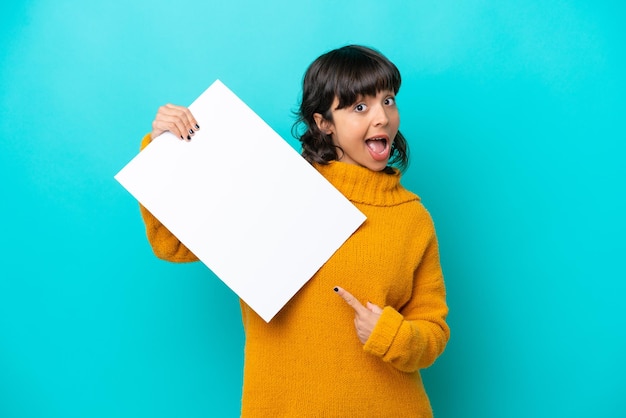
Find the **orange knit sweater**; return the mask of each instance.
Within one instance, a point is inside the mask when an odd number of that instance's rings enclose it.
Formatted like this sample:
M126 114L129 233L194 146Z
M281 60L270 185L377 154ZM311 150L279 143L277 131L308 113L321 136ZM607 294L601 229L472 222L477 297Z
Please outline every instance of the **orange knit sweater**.
M246 335L242 417L432 417L432 411L418 370L430 366L443 351L449 338L449 329L445 321L448 311L435 231L431 217L415 195L401 186L399 174L391 175L344 163L334 162L316 168L367 216L367 220L268 324L245 304L241 303L243 323ZM146 210L141 208L149 240L157 256L167 260L181 262L198 259ZM342 286L365 304L369 300L385 309L365 346L358 339L353 325L354 311L333 290L334 286ZM316 234L306 228L306 219L302 219L302 234ZM318 216L332 216L331 212Z

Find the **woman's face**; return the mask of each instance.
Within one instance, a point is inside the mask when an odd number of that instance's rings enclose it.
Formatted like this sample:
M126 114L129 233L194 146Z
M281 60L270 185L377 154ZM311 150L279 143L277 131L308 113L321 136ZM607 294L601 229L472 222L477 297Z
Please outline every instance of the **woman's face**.
M337 151L339 161L366 167L373 171L381 171L387 166L390 156L392 143L399 129L400 118L393 91L382 91L373 96L363 96L358 98L354 105L341 109L336 109L340 101L336 97L331 107L332 122L324 119L321 114L315 114L315 120L320 130L331 136L334 145L342 148Z

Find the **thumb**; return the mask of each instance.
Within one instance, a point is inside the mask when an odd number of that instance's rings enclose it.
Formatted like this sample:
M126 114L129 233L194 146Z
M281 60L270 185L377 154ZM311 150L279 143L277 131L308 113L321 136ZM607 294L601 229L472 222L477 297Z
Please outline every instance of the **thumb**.
M379 307L379 306L368 301L366 305L367 309L376 314L382 314L383 310L383 309Z

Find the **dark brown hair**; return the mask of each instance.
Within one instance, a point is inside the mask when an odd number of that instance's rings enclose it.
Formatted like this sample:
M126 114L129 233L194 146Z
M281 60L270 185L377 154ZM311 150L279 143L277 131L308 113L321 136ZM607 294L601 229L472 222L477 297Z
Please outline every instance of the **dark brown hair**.
M379 52L365 46L349 45L328 52L317 58L308 68L303 79L302 99L297 114L297 120L292 129L292 133L302 143L302 156L311 163L327 164L331 161L339 159L337 148L333 143L331 137L320 130L314 119L314 114L319 113L327 120L332 122L331 106L336 96L339 102L337 109L342 109L354 104L360 96L375 96L379 91L388 90L398 93L401 82L401 76L396 66ZM389 166L396 165L402 172L408 165L408 143L399 130L393 142ZM303 124L306 129L300 134L298 130ZM391 166L384 171L392 172Z

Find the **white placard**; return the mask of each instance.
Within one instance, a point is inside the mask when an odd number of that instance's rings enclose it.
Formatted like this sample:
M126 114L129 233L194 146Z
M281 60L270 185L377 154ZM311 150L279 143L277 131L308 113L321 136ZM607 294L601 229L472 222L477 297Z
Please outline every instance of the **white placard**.
M270 321L275 315L365 220L365 216L354 206L242 101L217 79L189 108L201 127L190 142L180 140L168 131L155 139L114 177L228 286L266 321Z

